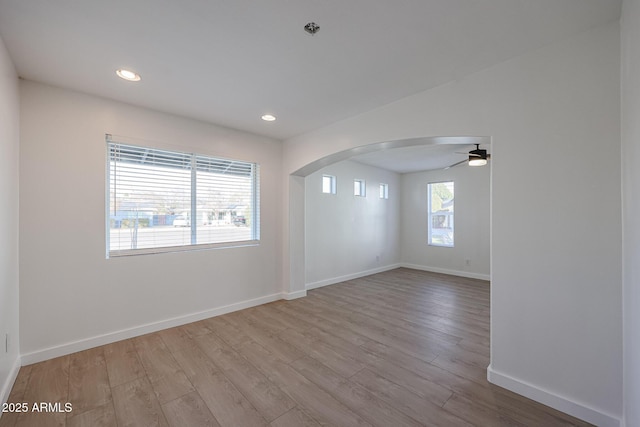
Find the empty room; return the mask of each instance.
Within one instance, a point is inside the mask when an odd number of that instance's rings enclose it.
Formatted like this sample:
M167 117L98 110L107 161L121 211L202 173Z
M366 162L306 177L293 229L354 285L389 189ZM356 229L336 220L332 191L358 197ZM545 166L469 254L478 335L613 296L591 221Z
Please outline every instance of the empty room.
M443 1L437 0L318 2L187 0L183 2L0 0L0 427L35 426L578 426L631 427L640 425L640 170L633 164L640 151L640 0Z

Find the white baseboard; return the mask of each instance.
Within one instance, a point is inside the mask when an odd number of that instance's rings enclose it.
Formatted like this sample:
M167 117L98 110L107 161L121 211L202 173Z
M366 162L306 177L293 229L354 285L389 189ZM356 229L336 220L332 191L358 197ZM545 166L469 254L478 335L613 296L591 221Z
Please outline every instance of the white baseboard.
M427 266L420 265L407 263L401 263L400 266L403 267L418 270L426 271L451 275L462 277L471 278L489 281L490 279L490 275L465 271L445 269L443 268Z
M509 390L560 411L600 427L620 427L622 423L620 419L592 408L586 405L578 403L567 398L496 371L490 365L487 369L487 378L489 382Z
M305 290L300 290L302 291L297 291L288 293L284 292L281 297L286 300L291 300L307 296L307 291Z
M21 355L22 365L27 365L31 364L100 346L169 328L186 324L240 310L264 304L282 299L286 299L292 294L277 293L216 308L186 315L168 319L143 325L72 342L35 351Z
M374 274L395 269L400 267L400 264L393 264L373 269L350 274L332 278L306 284L305 289L309 290L330 285Z
M21 366L21 359L19 355L14 361L14 362L5 381L0 390L0 404L4 404L7 400L14 384ZM2 413L0 410L0 417Z

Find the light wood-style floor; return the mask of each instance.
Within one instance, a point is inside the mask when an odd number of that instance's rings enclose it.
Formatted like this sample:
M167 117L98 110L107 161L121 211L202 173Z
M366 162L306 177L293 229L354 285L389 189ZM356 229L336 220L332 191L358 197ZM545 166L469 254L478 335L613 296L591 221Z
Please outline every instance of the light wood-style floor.
M0 426L229 426L384 426L587 426L583 422L487 383L485 370L489 362L489 286L488 282L405 269L399 269L310 291L308 297L291 301L281 301L178 327L23 367L11 392L9 402L70 402L74 409L68 413L5 413L0 419Z

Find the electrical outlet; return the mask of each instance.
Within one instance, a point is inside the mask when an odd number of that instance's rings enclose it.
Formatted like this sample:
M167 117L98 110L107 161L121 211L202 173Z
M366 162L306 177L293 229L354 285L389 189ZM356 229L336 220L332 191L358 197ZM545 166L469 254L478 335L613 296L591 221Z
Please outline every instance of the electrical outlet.
M376 257L376 263L379 263L380 261L380 257L378 254Z
M470 259L465 259L465 266L470 266Z

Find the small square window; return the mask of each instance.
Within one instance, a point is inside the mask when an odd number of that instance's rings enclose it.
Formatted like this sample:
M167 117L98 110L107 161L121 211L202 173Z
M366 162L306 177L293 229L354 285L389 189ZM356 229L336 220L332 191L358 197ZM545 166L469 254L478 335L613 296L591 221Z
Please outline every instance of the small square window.
M357 179L355 180L354 181L354 194L355 196L366 197L366 185L364 180Z
M389 196L388 191L388 184L382 183L381 183L379 187L379 197L382 199L388 199Z
M323 175L322 180L322 192L328 194L336 194L336 178L335 176L327 175Z

